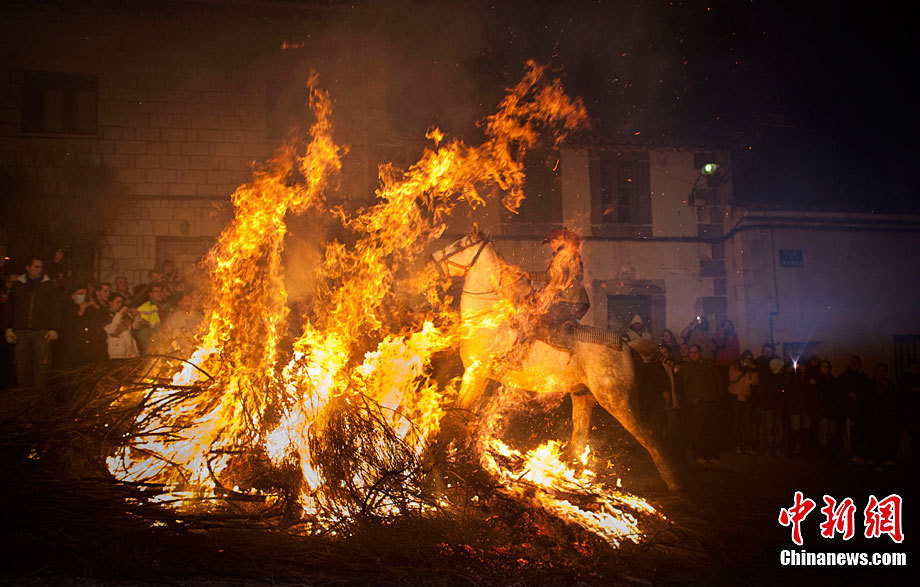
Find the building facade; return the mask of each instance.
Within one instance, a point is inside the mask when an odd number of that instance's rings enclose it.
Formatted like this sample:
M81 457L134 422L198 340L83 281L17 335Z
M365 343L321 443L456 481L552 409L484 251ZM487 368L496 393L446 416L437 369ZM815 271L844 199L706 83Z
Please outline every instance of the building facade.
M81 203L102 195L110 217L92 252L93 276L106 281L124 274L133 285L145 281L156 264L169 259L188 274L230 219L229 195L252 175L253 164L267 159L291 129L309 125L305 84L311 70L335 72L320 79L335 98L333 117L337 142L348 145L341 193L372 197L378 162L412 163L422 151L393 120L393 78L387 69L405 66L380 50L375 34L387 13L336 9L323 3L257 2L98 2L64 8L57 2L6 2L0 32L0 170L8 177L29 177L39 191ZM772 341L793 358L815 353L833 359L838 370L851 352L899 366L917 355L920 314L916 301L918 281L911 259L920 242L920 217L754 210L738 205L733 198L730 150L717 146L680 146L596 141L533 154L528 161L527 198L518 214L510 214L496 201L470 215L466 211L456 216L444 240L464 234L473 220L487 231L504 257L530 270L545 267L550 252L540 244L547 231L563 225L582 234L586 284L593 306L585 321L620 331L636 312L643 316L656 336L666 327L678 332L698 315L706 315L715 327L723 318L733 319L743 346L758 351L762 343ZM347 20L352 35L343 42L332 23ZM715 175L703 176L700 169L711 161L721 166ZM404 116L409 105L400 99L397 110ZM7 197L30 198L28 190Z

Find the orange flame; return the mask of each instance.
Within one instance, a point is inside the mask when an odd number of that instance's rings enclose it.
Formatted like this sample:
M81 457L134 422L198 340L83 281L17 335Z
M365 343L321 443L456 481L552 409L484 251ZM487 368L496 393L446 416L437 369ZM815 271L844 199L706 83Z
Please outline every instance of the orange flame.
M375 204L351 214L340 208L326 210L326 196L341 167L342 148L333 141L330 96L317 88L315 75L309 80L310 106L316 118L302 155L294 143L283 145L268 164L231 196L236 214L207 258L210 286L204 324L187 367L171 375L174 385L198 384L202 390L198 395L174 400L168 387L152 389L138 404L140 432L133 443L108 459L109 468L118 478L166 484L180 502L188 495L211 495L238 451L263 451L275 464L295 463L302 473L301 500L306 515L320 516L323 479L311 449L323 441L325 427L341 401L367 400L378 406L387 426L419 455L439 428L445 406L455 398L458 380L441 389L425 375L433 354L456 346L465 328L432 286L434 277L428 273L397 281L445 230L448 216L462 202L476 209L495 185L504 192L503 205L514 213L524 196L524 154L537 145L541 128L549 130L556 145L588 118L580 100L567 98L558 80L545 80L545 68L529 61L523 79L508 91L497 112L483 121L486 141L472 147L433 128L427 134L436 147L424 151L419 161L404 171L387 164L381 166ZM288 362L280 364L279 342L287 322L282 256L287 215L305 212L328 213L354 234L354 245L330 241L317 274L313 321L306 321ZM572 508L550 497L550 487L586 484L590 479L552 465L558 447L552 444L524 457L488 435L484 445L483 465L506 483L510 473L487 455L498 453L528 462L534 482L546 487L540 506L571 518ZM618 500L607 502L608 512L574 520L590 530L601 533ZM506 314L517 311L510 300L500 306ZM404 302L414 296L425 296L426 304ZM631 525L614 535L636 535ZM372 484L357 472L354 484ZM555 287L567 284L567 278L558 278Z

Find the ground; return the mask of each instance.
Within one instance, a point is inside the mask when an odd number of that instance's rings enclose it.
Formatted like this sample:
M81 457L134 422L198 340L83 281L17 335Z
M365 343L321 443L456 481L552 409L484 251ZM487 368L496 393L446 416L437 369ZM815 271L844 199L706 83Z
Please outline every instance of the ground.
M683 490L668 493L645 453L604 413L595 413L592 441L602 459L612 460L625 489L649 499L669 520L651 528L644 543L613 549L596 538L495 492L485 481L472 478L457 484L454 491L481 494L460 516L407 519L387 527L368 521L351 528L347 537L297 537L253 519L246 523L231 517L179 523L169 511L137 500L137 489L67 473L52 455L24 452L5 434L2 457L5 471L0 487L7 512L2 528L3 580L15 584L342 584L642 584L729 583L733 584L902 582L913 563L915 484L909 464L880 471L840 460L724 454L720 464L682 465ZM791 507L795 490L821 504L821 496L852 497L857 504L856 535L850 542L819 537L820 512L816 508L803 523L804 550L908 552L908 568L784 567L779 564L780 550L793 548L789 529L777 523L780 508ZM904 542L897 546L887 536L871 539L862 538L862 509L870 493L880 498L898 492L904 498ZM530 418L518 426L522 437L566 436L565 406L543 417ZM604 470L605 480L614 482L611 472Z

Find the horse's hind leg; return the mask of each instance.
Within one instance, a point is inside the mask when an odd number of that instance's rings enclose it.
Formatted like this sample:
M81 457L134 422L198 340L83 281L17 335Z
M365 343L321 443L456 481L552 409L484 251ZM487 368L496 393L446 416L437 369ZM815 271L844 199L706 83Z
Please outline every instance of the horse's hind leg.
M628 406L621 405L608 407L604 406L620 423L649 453L660 475L671 491L679 490L680 486L674 474L671 464L665 456L653 434L639 422L635 414Z
M573 425L572 440L570 451L573 457L581 456L588 439L592 409L596 401L594 397L586 388L582 388L571 393L572 409L572 421Z

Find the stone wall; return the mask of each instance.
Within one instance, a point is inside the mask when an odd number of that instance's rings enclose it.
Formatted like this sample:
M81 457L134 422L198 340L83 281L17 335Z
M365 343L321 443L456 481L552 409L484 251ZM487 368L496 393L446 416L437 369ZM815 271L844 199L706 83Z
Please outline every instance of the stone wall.
M333 62L317 41L316 48L282 49L286 42L305 40L321 26L328 31L329 7L277 3L225 4L185 2L142 3L101 2L84 5L35 2L5 4L0 21L0 171L32 177L50 194L66 194L68 169L105 168L110 175L118 212L96 256L96 277L107 280L124 273L134 284L143 280L171 239L187 238L187 244L213 242L226 220L230 193L251 177L254 166L268 158L292 129L305 129L312 120L306 106L306 81L312 69L325 73L320 83L334 94L335 141L349 146L341 189L362 198L371 196L375 166L369 163L368 133L384 127L379 79L365 74L374 67L359 43ZM24 128L26 79L31 72L89 76L97 82L95 132L29 132Z

